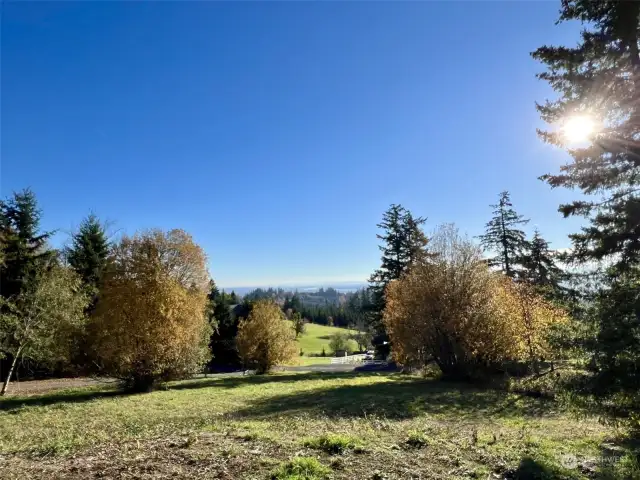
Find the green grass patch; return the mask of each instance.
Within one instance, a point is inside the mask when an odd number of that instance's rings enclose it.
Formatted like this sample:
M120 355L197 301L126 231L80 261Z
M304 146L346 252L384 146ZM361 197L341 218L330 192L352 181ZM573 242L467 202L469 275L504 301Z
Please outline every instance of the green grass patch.
M171 383L165 389L145 394L127 394L111 389L94 387L26 397L8 397L0 400L0 452L8 478L86 478L99 471L113 478L132 467L131 477L169 478L177 465L193 478L206 469L213 478L268 478L278 467L283 475L299 475L283 466L300 451L302 443L315 450L323 466L332 463L331 479L372 478L377 470L382 478L406 478L409 469L415 477L468 478L487 472L503 475L534 471L572 478L588 478L580 472L587 471L601 455L602 443L613 438L615 431L590 419L577 419L567 413L553 400L525 396L463 384L389 373L288 373L259 376L218 376ZM74 471L74 462L97 455L108 463L88 462L96 471ZM576 469L563 468L563 457L574 454L579 460ZM636 467L628 461L612 469L613 473L634 471ZM356 452L363 444L367 449L360 455L328 457L335 453ZM46 470L48 463L38 460L43 455L60 470ZM143 458L132 465L131 458Z
M310 323L305 324L305 333L299 336L296 341L298 344L298 350L302 349L304 356L313 357L320 356L324 347L326 356L330 357L332 352L330 351L329 344L331 337L338 333L350 335L349 334L357 333L356 331L338 327L332 327ZM357 350L358 346L355 341L351 340L349 342L353 351Z
M281 465L271 475L271 480L323 480L327 479L332 470L320 463L317 459L309 457L298 457Z
M303 366L314 365L326 365L331 363L331 357L328 356L324 357L310 357L305 355L297 358L294 362L291 362L292 365L299 365Z

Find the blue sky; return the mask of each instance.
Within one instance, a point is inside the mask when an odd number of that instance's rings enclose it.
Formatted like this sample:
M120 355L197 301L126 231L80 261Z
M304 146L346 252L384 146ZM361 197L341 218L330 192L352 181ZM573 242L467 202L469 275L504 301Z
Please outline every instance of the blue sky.
M500 190L508 189L517 208L558 248L570 246L566 236L581 224L557 214L557 204L574 198L575 193L551 189L536 177L557 170L569 156L539 142L534 129L541 125L533 105L552 93L534 74L542 69L528 54L542 44L575 44L579 25L554 26L560 2L441 2L273 3L161 2L21 2L2 5L2 139L1 195L29 186L36 192L43 210L43 228L60 230L54 241L60 245L90 210L112 223L112 231L129 232L148 227L184 228L209 254L211 274L221 286L327 283L364 280L379 263L375 226L390 203L400 203L428 220L427 231L444 222L453 222L470 235L480 234Z

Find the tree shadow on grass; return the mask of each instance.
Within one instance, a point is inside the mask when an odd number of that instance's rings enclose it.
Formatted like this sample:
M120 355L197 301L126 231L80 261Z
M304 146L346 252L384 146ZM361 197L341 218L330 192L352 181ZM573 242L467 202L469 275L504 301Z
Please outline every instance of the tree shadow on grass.
M149 393L136 392L123 390L116 387L80 387L73 389L62 390L29 396L8 397L0 398L0 411L16 411L25 407L49 406L61 403L80 403L105 398L111 398L135 395L144 395ZM313 378L320 378L324 376L316 374L312 377L306 374L291 374L289 375L257 376L253 375L243 376L217 376L213 378L193 379L175 383L166 384L157 388L158 391L167 390L183 390L215 387L222 388L232 388L250 384L256 385L274 382L287 382L303 380ZM326 374L335 377L341 374Z
M173 384L168 387L171 390L184 390L215 387L231 389L245 386L258 385L277 383L290 383L306 381L346 379L361 376L371 376L380 375L376 372L367 372L359 373L351 371L345 372L311 372L264 375L239 375L191 380Z
M15 412L25 407L49 406L61 403L80 403L98 399L120 397L134 395L135 393L114 389L110 390L82 389L72 391L63 391L28 397L10 397L0 400L0 411Z
M370 372L311 372L273 375L240 375L190 380L166 385L165 390L184 390L206 388L232 389L245 386L311 381L320 383L317 388L289 394L259 398L234 414L239 417L264 417L303 413L334 417L361 417L365 415L377 415L389 418L409 418L423 414L444 415L454 415L458 417L487 417L541 416L554 413L554 403L548 400L508 395L503 391L479 388L466 384L422 379L394 373ZM145 394L105 388L61 392L38 396L0 399L0 411L15 411L24 407L83 402L99 399ZM385 377L385 381L358 384L340 383L336 384L334 380L346 380L358 377ZM322 385L325 380L331 383Z
M572 479L583 478L579 471L571 471L567 472L566 470L542 460L537 460L529 456L525 456L521 460L516 470L507 473L504 478L516 480L568 480Z
M486 417L503 418L525 416L543 416L555 413L555 404L549 400L510 396L502 391L474 387L467 384L419 379L396 374L387 374L389 381L354 385L331 385L301 392L254 400L250 406L234 413L240 417L262 417L279 416L285 414L314 414L331 417L359 417L375 415L393 419L411 418L422 414L441 415L452 415L458 417ZM308 379L319 379L318 374L307 374ZM352 377L359 374L350 373L339 375L345 378ZM337 374L324 374L328 378L335 378ZM372 373L381 376L385 374Z
M350 372L322 373L310 373L278 375L217 376L212 378L194 379L178 382L173 382L158 387L156 391L171 390L183 390L207 388L225 388L229 389L249 385L258 385L270 383L284 383L308 380L316 380L354 377L354 373ZM80 403L105 398L111 398L135 395L147 395L148 393L133 392L116 388L104 387L80 387L75 389L57 391L30 396L10 397L0 398L0 411L11 412L27 407L49 406L61 403Z

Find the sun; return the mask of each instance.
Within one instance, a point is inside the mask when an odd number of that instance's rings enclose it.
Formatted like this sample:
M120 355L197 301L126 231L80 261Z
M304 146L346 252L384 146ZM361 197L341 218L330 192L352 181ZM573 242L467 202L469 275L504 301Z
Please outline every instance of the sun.
M571 143L579 143L586 142L594 131L595 127L593 120L587 116L574 116L567 120L562 128L565 138Z

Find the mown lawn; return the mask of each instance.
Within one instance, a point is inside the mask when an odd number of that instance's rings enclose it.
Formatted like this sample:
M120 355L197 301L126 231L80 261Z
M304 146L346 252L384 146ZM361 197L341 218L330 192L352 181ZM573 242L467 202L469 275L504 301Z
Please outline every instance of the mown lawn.
M230 376L179 382L153 393L129 395L98 387L70 390L32 397L9 397L0 402L0 456L3 466L0 478L147 478L293 479L522 478L596 478L602 453L617 433L591 419L578 420L561 411L553 401L398 374L312 373L285 373L266 376Z
M332 327L310 323L305 325L305 333L299 336L296 341L298 345L298 350L303 350L303 355L298 364L306 365L328 363L330 362L324 358L329 357L333 354L329 347L331 336L340 333L349 335L357 331L336 327ZM349 342L353 351L357 350L358 346L355 341L351 340ZM324 347L326 357L320 356Z
M295 362L291 362L291 365L299 365L303 366L314 365L323 365L331 363L331 357L327 356L328 357L310 357L305 355L297 358Z

